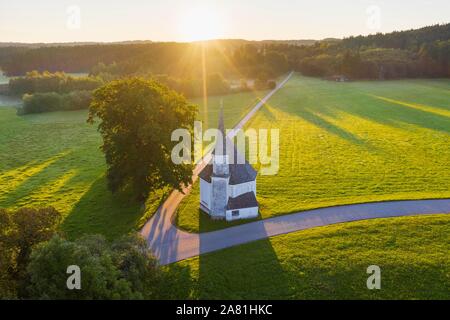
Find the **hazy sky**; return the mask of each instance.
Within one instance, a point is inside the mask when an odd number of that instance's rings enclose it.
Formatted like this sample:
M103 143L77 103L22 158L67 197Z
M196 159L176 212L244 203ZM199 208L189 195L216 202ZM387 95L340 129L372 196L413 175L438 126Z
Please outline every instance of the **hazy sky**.
M450 22L450 0L314 0L310 1L298 0L158 0L29 0L0 0L0 42L50 42L147 40L162 41L185 41L216 37L222 38L267 39L317 39L409 29L432 24Z

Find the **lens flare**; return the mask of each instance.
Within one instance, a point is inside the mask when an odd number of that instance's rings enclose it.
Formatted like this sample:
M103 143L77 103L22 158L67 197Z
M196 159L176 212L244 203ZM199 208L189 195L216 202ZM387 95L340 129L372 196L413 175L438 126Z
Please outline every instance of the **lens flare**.
M223 26L221 17L215 10L204 7L197 7L189 10L182 15L180 26L180 31L185 41L202 41L220 38L223 36Z

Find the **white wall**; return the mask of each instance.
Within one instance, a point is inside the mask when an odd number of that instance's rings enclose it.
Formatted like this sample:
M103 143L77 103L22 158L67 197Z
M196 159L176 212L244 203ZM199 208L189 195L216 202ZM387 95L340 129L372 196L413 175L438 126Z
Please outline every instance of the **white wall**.
M234 210L227 210L226 215L226 220L229 221L235 220L244 219L256 218L258 215L258 207L253 207L251 208L239 209L239 216L233 217L232 215L232 211Z
M209 210L211 207L211 184L204 180L200 178L200 200L203 206L207 207Z
M245 193L253 191L256 196L256 181L252 181L246 183L235 185L228 185L228 197L234 198ZM211 209L212 184L200 178L200 200L202 205L211 211ZM240 219L244 219L255 218L258 216L258 206L253 208L247 208L239 210L239 217L232 217L232 210L228 210L226 213L226 219L229 221Z
M235 198L236 197L245 193L252 191L256 194L256 181L252 181L250 182L244 183L236 185L229 185L228 187L228 191L229 197Z

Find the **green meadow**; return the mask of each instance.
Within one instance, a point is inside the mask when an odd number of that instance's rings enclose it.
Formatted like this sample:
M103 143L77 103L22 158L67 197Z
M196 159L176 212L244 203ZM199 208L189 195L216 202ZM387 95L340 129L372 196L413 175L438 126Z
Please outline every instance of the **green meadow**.
M105 176L106 167L103 155L99 148L102 142L96 127L86 123L87 110L36 114L17 117L15 107L0 106L0 207L15 208L26 206L33 207L53 206L64 214L65 218L62 229L71 239L85 233L100 233L111 239L141 226L156 210L158 206L169 190L161 190L151 195L144 206L134 201L126 194L112 194L108 191ZM225 114L227 118L227 125L232 125L238 122L242 116L257 100L265 92L248 92L223 96L210 97L208 102L209 108L205 110L202 105L202 99L195 100L194 103L199 103L199 119L207 118L216 126L219 105L222 98L227 108Z
M295 75L248 123L247 128L280 129L279 172L275 175L257 177L257 194L262 218L315 208L346 204L389 200L412 199L450 198L450 80L425 80L369 81L338 83ZM181 228L191 231L207 231L227 227L226 223L212 221L198 210L199 196L198 185L194 185L194 191L181 204L176 221Z
M434 215L370 220L323 227L287 234L226 249L183 261L167 266L177 281L169 290L176 292L179 298L206 299L447 299L450 289L450 215ZM366 284L368 277L367 268L372 265L378 265L381 270L381 290L368 290Z

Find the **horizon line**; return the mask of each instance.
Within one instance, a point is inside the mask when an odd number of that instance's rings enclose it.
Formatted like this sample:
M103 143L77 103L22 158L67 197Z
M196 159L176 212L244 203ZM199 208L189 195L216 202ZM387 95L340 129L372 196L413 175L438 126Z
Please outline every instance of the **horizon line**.
M380 32L370 33L365 35L361 34L347 36L339 38L335 37L327 37L320 39L313 39L309 38L305 39L300 38L280 39L259 39L231 38L220 38L190 41L164 40L157 41L148 39L123 40L109 41L89 41L91 40L83 41L66 41L57 42L59 41L51 42L30 42L8 41L0 41L0 44L8 44L31 45L36 45L43 44L47 45L64 44L117 44L129 42L140 42L163 43L170 43L191 44L207 42L218 41L244 41L253 42L276 41L314 41L318 42L328 40L342 40L347 39L353 37L366 36L370 36L380 34L387 34L397 32L405 32L414 30L418 30L429 27L437 26L441 26L445 25L450 24L450 22L438 22L438 23L427 25L420 27L414 28L410 28L399 30L394 30L387 32Z

